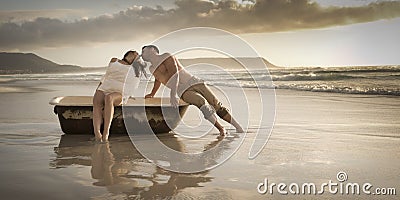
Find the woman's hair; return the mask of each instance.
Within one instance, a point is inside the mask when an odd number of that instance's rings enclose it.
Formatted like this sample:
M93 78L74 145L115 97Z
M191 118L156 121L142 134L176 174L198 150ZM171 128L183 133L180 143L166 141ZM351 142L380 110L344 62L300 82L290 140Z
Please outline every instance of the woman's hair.
M141 73L142 74L147 78L147 74L145 70L146 66L146 65L143 61L139 61L139 59L135 59L131 64L134 70L135 74L136 77L140 77ZM129 50L131 51L126 52L124 55L122 60L128 63L129 63L126 59L127 56L131 53L138 53L135 51Z
M136 77L140 77L141 73L142 74L147 78L147 74L145 70L146 66L146 65L142 60L136 59L132 64L132 65L134 69L135 75Z
M126 59L127 56L131 53L136 53L134 52L138 53L135 51L129 50L131 51L127 51L124 55L122 60L128 63L129 63Z

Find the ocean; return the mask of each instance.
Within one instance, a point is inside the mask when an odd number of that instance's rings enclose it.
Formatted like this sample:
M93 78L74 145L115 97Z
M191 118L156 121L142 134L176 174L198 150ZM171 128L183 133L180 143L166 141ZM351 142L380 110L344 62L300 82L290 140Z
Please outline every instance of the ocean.
M318 92L357 94L400 96L400 66L373 66L369 67L304 67L282 68L274 68L269 70L270 75L267 70L253 70L249 71L242 69L211 70L187 69L193 74L203 79L210 85L221 86L251 88L271 88ZM89 81L99 81L105 71L97 71L95 72L56 74L26 74L0 75L0 83L16 80L66 80ZM148 81L145 78L141 81Z

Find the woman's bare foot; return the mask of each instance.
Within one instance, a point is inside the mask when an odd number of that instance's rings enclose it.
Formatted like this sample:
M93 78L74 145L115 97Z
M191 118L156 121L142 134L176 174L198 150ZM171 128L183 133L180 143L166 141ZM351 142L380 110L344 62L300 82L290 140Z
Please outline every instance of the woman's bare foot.
M108 142L109 133L105 132L104 131L102 138L102 142Z
M100 133L95 133L95 141L98 142L102 142L102 134Z

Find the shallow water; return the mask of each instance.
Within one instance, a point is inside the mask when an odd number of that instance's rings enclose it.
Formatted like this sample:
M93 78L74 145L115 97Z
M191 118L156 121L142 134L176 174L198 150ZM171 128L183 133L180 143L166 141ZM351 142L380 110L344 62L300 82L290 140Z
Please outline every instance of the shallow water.
M258 194L257 185L267 178L272 182L295 183L313 182L319 185L329 180L336 181L336 176L339 171L346 171L350 182L370 182L375 186L400 188L400 131L400 101L398 97L317 93L280 90L277 97L277 112L275 125L270 140L258 157L252 161L247 158L256 127L250 124L248 133L238 151L229 159L218 167L197 174L185 174L170 172L156 166L142 156L134 146L128 136L112 135L109 144L96 144L91 139L91 135L63 135L52 109L47 103L51 97L65 95L89 95L96 85L83 83L39 81L18 82L18 87L24 87L24 83L31 87L47 89L26 93L3 93L0 97L2 113L0 115L0 154L1 158L0 173L0 196L6 199L129 199L169 198L178 199L245 199L318 198L333 199L354 198L354 195L302 195ZM178 134L159 134L160 141L173 149L184 152L201 152L222 143L228 150L234 148L245 135L237 135L231 130L233 136L220 140L215 131L201 138L194 140ZM193 108L184 119L185 123L192 126L198 125L201 115ZM249 103L254 102L255 90L248 88L245 93L249 95ZM190 136L198 134L180 129L180 133ZM374 196L372 198L395 199L396 196ZM225 88L229 93L236 94L235 89ZM366 194L355 198L372 197ZM257 115L257 107L250 116Z

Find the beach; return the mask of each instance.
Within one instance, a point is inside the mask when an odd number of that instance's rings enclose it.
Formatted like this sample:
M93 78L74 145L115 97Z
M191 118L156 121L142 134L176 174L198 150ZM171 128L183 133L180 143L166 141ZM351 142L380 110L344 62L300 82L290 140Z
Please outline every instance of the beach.
M330 180L338 183L337 174L344 171L348 176L346 182L371 183L373 187L396 188L398 194L400 189L400 97L387 95L351 94L305 91L281 89L276 90L276 114L275 123L269 141L260 154L253 160L248 159L248 152L255 136L254 130L261 127L250 126L246 136L232 132L233 136L219 140L217 136L217 130L197 140L193 140L169 133L158 135L159 139L168 146L181 152L200 152L222 141L227 148L233 148L240 138L246 137L237 152L225 162L213 169L193 174L182 174L167 171L158 167L147 160L140 154L126 135L111 135L109 144L96 144L91 139L91 135L64 135L49 100L56 96L67 96L92 95L99 82L94 80L79 80L47 79L7 80L3 78L0 84L0 154L1 158L0 173L1 180L0 189L1 199L150 199L283 199L361 199L365 198L384 199L396 199L397 195L339 194L330 194L327 189L324 194L279 194L276 189L273 194L260 194L256 188L268 178L269 182L290 184L314 183L318 186ZM191 107L185 117L185 122L195 124L201 117L195 108ZM239 88L220 86L221 90L234 96L241 94ZM250 104L257 95L256 88L244 88ZM257 107L250 111L257 114Z

